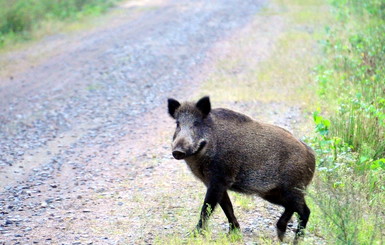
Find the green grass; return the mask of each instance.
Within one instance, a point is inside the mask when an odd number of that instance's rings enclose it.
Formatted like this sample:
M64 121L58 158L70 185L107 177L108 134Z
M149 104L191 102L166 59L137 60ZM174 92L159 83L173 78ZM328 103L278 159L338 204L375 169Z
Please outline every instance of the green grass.
M94 16L102 13L115 4L119 0L68 0L64 1L58 0L0 0L0 47L3 46L9 45L17 41L29 40L33 37L33 33L38 31L44 27L42 26L48 27L50 23L66 21L71 21L79 19L85 16Z
M255 207L255 202L252 196L245 195L233 192L231 192L230 195L232 197L233 203L235 206L239 206L242 209L247 211L248 210L253 210L257 207Z
M227 245L244 244L242 239L242 235L239 231L235 231L228 234L226 233L222 233L218 235L214 235L209 229L202 234L195 235L197 234L189 234L184 237L180 237L171 235L160 237L155 238L155 244L168 244L173 245L186 244L191 245L189 244L200 245L206 244L219 245Z
M345 19L341 24L328 27L325 39L323 43L327 58L317 68L318 93L323 101L328 101L332 105L327 105L328 111L331 115L330 119L333 126L330 130L332 135L340 137L362 155L374 159L385 156L385 102L385 84L384 80L385 72L385 21L380 19L362 18L356 15L350 16L340 13ZM340 10L345 13L347 9Z
M385 233L382 228L385 224L385 142L385 45L385 5L383 1L374 0L364 1L357 0L349 1L335 0L330 2L334 7L335 21L330 23L325 29L325 33L320 42L324 50L324 58L316 68L316 75L318 99L322 113L318 110L314 115L317 134L311 141L318 156L318 173L313 187L310 191L313 220L312 229L330 243L337 244L385 244ZM320 115L326 115L327 119Z
M348 145L339 138L330 138L328 131L327 120L322 122L318 122L318 129L319 135L311 140L313 148L316 150L318 158L317 174L309 191L309 204L312 211L312 215L309 230L325 239L328 243L339 244L383 244L385 236L382 228L385 224L384 217L385 209L383 204L385 201L385 184L384 186L385 172L378 162L364 159ZM326 123L321 128L320 123ZM385 165L385 161L381 164Z

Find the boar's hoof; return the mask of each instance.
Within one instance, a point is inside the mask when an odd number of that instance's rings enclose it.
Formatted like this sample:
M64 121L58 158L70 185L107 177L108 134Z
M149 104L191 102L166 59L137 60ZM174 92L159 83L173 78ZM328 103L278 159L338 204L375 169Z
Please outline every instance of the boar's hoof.
M277 235L280 241L282 242L284 238L285 233L286 232L279 229L277 229Z

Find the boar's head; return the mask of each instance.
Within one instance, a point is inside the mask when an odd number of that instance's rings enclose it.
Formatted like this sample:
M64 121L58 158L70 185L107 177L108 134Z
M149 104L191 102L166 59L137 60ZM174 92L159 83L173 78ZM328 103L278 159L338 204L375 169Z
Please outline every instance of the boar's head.
M209 97L203 97L196 103L187 102L180 104L176 99L168 99L168 109L169 113L176 121L176 129L173 138L172 149L172 153L175 159L180 160L196 155L202 151L208 143L210 132L210 119L209 115L211 108Z

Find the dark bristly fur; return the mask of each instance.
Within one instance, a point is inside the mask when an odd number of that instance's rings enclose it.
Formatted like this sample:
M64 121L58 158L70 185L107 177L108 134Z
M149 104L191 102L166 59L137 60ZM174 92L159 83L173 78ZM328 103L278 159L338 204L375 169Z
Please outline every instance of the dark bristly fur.
M243 114L226 109L211 109L209 97L204 97L196 103L186 102L181 104L173 99L168 99L168 106L169 114L177 121L177 127L173 139L172 149L174 157L179 160L184 159L190 168L193 174L208 187L197 227L198 231L205 227L210 214L209 209L214 210L218 203L226 215L230 224L230 229L239 229L239 224L234 214L233 207L228 195L227 190L250 194L256 194L273 204L282 205L286 209L277 223L277 231L279 239L283 239L288 223L294 212L298 213L300 219L296 234L300 235L306 226L309 217L310 211L305 202L303 191L310 182L313 176L315 168L315 157L311 148L293 136L290 132L277 126L258 122Z

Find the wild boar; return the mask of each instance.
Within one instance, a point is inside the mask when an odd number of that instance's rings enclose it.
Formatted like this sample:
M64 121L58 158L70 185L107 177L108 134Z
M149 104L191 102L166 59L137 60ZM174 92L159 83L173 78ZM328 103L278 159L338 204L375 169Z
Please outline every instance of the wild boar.
M174 99L168 99L168 112L176 121L176 129L173 137L172 148L173 157L178 160L185 160L193 174L203 182L207 188L206 194L197 226L198 230L204 229L211 212L219 203L229 221L230 229L239 229L239 224L234 214L232 203L228 195L227 190L248 194L255 194L272 203L283 206L285 210L277 223L277 233L279 240L283 239L288 223L295 211L299 216L299 224L296 231L296 237L302 234L302 230L306 227L310 214L310 210L306 204L303 192L312 179L315 169L315 155L311 148L301 141L297 139L288 131L280 127L256 121L246 115L227 109L220 108L212 109L209 97L203 97L197 103L189 102L180 103Z

